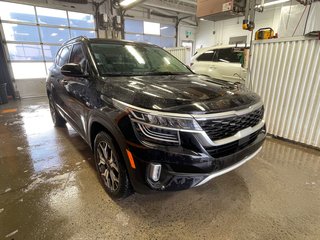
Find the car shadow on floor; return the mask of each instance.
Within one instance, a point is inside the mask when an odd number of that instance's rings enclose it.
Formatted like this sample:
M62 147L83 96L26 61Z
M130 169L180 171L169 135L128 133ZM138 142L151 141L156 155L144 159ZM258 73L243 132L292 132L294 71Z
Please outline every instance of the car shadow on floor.
M158 226L171 224L175 224L175 222L185 221L196 222L211 222L222 213L232 211L237 212L241 215L246 214L248 207L249 209L251 200L248 188L242 177L240 177L235 171L228 174L212 180L211 182L199 187L177 192L166 192L150 194L147 195L135 194L127 199L116 202L129 217L133 215L136 217L152 222L156 222Z

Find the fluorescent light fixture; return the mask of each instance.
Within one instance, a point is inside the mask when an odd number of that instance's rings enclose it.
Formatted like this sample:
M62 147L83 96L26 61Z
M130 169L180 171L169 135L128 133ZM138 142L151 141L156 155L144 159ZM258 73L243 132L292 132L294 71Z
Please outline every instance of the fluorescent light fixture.
M122 0L124 1L120 2L120 5L123 7L125 7L137 1L138 0Z
M169 28L166 26L162 27L159 29L164 30Z
M275 1L264 3L263 7L264 5L264 7L271 6L283 3L291 1L289 0L278 0L276 1Z

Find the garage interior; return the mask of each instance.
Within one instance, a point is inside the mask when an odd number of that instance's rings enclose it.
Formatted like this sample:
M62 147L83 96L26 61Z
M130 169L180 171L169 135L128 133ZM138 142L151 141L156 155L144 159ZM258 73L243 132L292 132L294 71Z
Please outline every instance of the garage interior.
M0 239L319 239L320 233L320 26L319 20L320 2L315 0L228 1L214 0L110 0L98 1L76 0L0 1L0 62ZM121 39L150 43L163 47L181 61L192 68L193 55L203 48L218 46L244 46L250 51L243 67L247 69L246 87L261 96L265 106L265 119L268 135L260 153L246 164L199 187L177 192L162 192L144 195L137 193L121 201L114 201L105 192L98 181L91 149L76 131L69 125L65 128L55 128L52 122L46 92L46 76L60 46L69 39L78 36L93 38ZM261 30L261 35L255 33L261 28L272 28L272 32Z

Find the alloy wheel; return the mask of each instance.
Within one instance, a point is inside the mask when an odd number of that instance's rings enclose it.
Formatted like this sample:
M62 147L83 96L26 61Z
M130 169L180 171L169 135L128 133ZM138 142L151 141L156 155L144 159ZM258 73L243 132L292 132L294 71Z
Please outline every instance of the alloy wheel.
M103 141L100 141L98 145L97 152L98 162L98 169L101 176L105 184L111 191L115 191L118 189L119 185L119 178L120 178L118 161L115 156L111 147L107 142Z

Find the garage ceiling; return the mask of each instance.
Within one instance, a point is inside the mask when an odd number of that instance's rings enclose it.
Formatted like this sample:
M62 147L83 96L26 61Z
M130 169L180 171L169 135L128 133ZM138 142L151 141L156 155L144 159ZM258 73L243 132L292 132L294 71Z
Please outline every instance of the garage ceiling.
M190 15L194 16L196 13L196 9L197 5L196 0L147 0L142 3L142 6L147 8L154 9L160 9L166 11L167 14L181 14Z

